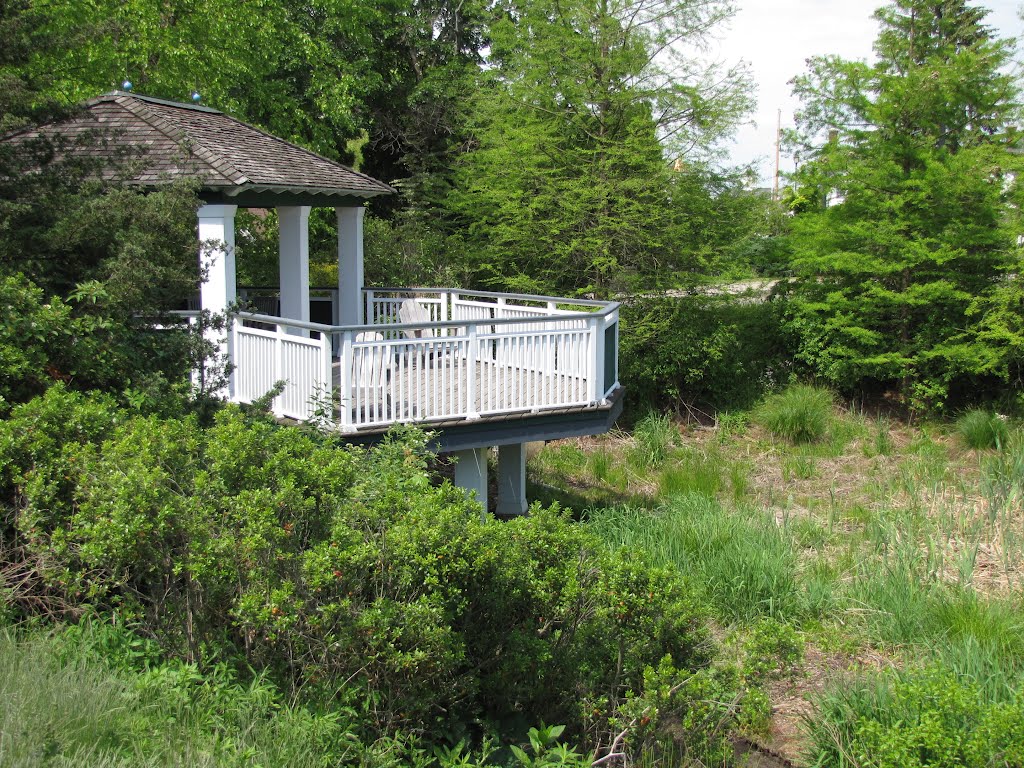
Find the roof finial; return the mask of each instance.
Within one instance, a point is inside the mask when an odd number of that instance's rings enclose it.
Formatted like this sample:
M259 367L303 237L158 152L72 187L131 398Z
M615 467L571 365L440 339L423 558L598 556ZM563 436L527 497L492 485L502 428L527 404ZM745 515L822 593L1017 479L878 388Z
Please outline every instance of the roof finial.
M127 92L131 91L133 87L133 83L129 80L125 79L122 84L122 89Z
M201 99L201 95L197 90L192 92L191 97L192 101L195 103L199 103Z

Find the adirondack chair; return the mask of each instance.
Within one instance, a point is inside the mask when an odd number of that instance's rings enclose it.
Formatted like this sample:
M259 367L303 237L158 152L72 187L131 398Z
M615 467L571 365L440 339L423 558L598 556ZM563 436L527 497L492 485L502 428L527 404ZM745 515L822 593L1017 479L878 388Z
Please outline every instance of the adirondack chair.
M399 313L400 319L403 324L428 324L432 321L427 309L413 299L410 298L403 301L400 307ZM428 327L421 329L409 329L405 331L406 336L411 339L424 338L430 338L434 336L434 329Z
M399 316L402 324L430 324L432 320L427 309L412 298L403 300L399 310ZM427 339L435 337L435 330L429 326L424 328L408 329L403 331L408 339ZM435 350L428 351L420 346L419 357L420 362L425 365L435 363Z

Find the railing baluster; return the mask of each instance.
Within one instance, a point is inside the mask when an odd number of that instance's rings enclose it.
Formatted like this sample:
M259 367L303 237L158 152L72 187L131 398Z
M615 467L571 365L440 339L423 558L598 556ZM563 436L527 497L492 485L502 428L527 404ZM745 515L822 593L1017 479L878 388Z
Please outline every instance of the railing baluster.
M275 325L274 348L274 373L273 380L275 384L283 379L283 347L282 330L280 325ZM274 398L272 409L275 415L279 417L283 415L283 405L284 391Z
M342 332L341 341L340 380L339 384L340 392L340 424L343 432L349 432L353 430L353 405L352 401L353 379L353 333L350 329Z
M466 372L466 418L479 418L480 414L477 405L477 386L478 350L479 346L477 324L471 322L467 328L468 344Z

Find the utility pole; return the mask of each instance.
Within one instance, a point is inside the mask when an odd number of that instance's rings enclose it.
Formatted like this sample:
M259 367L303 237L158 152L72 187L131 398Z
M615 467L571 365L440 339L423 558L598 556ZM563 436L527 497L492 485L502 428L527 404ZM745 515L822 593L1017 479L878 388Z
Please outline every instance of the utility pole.
M777 114L777 130L775 146L775 162L774 179L772 197L773 202L780 200L779 189L780 165L781 129L781 108L779 108Z

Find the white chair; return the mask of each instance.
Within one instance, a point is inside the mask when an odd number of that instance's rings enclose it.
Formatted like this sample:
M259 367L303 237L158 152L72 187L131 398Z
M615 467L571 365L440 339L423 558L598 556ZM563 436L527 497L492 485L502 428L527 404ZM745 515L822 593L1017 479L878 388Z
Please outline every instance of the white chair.
M406 329L404 332L407 338L414 340L429 339L436 338L435 329L428 325L433 322L427 309L412 298L403 300L399 310L400 323L422 325L429 326L422 328ZM433 365L439 355L439 351L427 345L414 345L418 352L417 356L424 366L428 364Z
M426 325L432 322L430 315L426 308L413 299L409 298L403 301L399 310L400 321L404 324L421 324ZM431 338L435 335L433 328L428 327L420 329L405 329L405 334L409 339Z

